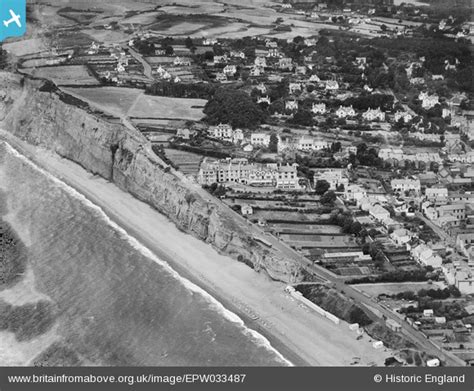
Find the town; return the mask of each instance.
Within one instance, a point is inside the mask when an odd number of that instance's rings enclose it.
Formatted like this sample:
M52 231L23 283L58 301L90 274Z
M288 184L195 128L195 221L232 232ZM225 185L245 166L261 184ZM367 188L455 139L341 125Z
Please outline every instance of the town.
M389 331L372 330L374 340L393 349L410 350L401 332L405 324L459 363L474 365L474 151L474 118L472 70L472 44L474 25L460 7L451 10L436 2L426 7L388 0L369 1L283 2L272 5L273 20L254 21L241 35L207 34L223 26L222 17L214 14L180 14L170 5L158 6L121 20L104 22L94 10L80 13L69 7L57 10L58 15L76 22L76 28L58 28L50 32L51 50L28 54L13 46L9 48L19 58L18 72L38 79L48 79L75 104L85 104L115 121L137 128L152 144L153 151L188 183L201 187L260 233L254 240L271 249L273 239L292 249L309 262L305 282L317 281L312 271L322 269L335 281L352 288L392 314L375 316ZM425 359L408 354L395 357L396 365L419 365ZM371 316L360 315L346 320L361 327L375 322ZM312 300L318 291L296 285L305 298ZM87 28L94 29L95 41L80 31ZM179 28L183 20L191 26L187 32ZM239 13L235 23L249 24Z

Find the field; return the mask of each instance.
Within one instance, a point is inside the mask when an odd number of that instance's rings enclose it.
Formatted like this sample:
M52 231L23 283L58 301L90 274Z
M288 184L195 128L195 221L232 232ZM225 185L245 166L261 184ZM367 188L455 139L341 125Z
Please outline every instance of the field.
M101 87L97 88L75 88L63 89L67 92L72 93L90 101L101 105L113 112L119 112L125 115L130 110L138 96L143 93L141 90L131 88L109 87Z
M40 52L46 50L46 47L43 42L41 38L35 38L33 39L29 39L8 43L3 43L3 49L10 53L12 53L16 56L20 57L26 55Z
M174 165L178 167L178 169L186 175L191 175L196 176L199 170L200 164L203 158L202 156L189 152L171 149L165 149L166 157L172 161Z
M426 282L409 282L407 283L390 283L368 284L360 284L356 285L357 289L367 293L371 296L376 297L381 294L386 294L391 295L406 291L411 291L416 292L422 289L444 289L445 285L440 282L433 282L433 284L429 284Z
M130 117L139 118L153 118L174 119L199 120L203 118L203 108L206 103L206 100L198 99L187 99L152 96L144 95L144 94L139 97L134 106L128 113Z
M99 83L95 77L90 74L86 66L80 65L73 65L69 66L55 66L31 69L31 73L33 76L46 78L51 80L58 85L98 85Z

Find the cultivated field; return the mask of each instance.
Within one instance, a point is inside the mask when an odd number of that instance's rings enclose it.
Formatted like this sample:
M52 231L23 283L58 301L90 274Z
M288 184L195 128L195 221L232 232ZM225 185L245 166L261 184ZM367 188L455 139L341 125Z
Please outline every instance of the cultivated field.
M99 83L95 77L89 72L86 66L80 65L72 65L68 66L62 65L64 66L55 66L31 69L28 71L34 76L46 78L51 80L58 85L98 85Z
M172 149L165 149L166 157L172 161L174 165L178 167L178 169L186 175L197 175L203 156L188 152Z

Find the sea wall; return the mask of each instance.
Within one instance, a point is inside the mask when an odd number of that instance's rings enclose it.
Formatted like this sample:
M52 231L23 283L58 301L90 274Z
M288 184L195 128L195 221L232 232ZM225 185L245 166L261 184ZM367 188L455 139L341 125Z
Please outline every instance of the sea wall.
M136 130L91 108L86 104L58 90L52 83L41 80L34 80L6 72L0 74L2 82L0 89L0 126L17 137L33 145L46 148L79 164L86 169L113 182L122 189L151 205L170 219L181 229L212 245L220 252L251 265L256 271L266 271L271 278L286 282L294 282L302 278L300 267L295 261L281 257L277 251L265 248L253 240L241 225L236 223L234 212L216 201L207 201L193 185L185 181L154 154L148 141Z

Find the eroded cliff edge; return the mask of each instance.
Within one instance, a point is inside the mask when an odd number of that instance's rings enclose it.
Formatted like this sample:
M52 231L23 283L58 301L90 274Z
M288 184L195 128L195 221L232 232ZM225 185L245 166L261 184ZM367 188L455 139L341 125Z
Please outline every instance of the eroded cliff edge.
M122 189L151 205L170 219L181 229L211 244L220 252L251 265L258 271L266 271L272 279L288 282L300 281L302 273L299 266L294 260L281 257L278 252L261 247L236 221L233 212L216 202L207 202L190 184L183 181L157 156L152 152L150 143L136 130L93 110L86 104L60 91L50 82L28 79L12 73L0 73L0 126L17 137L31 144L50 149L58 154L79 164L86 169L113 182Z

